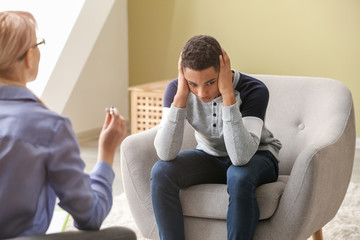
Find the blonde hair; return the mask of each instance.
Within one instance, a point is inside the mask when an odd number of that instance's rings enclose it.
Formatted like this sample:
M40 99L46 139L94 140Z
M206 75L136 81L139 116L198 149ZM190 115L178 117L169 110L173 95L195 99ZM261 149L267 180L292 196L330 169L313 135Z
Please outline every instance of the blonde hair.
M28 12L20 11L6 11L4 12L0 12L0 76L5 75L12 72L15 65L19 60L28 50L32 46L33 42L36 28L36 21L32 14ZM0 86L16 86L23 87L21 84L14 81L3 79L0 78ZM39 102L45 106L42 100L36 97Z
M6 74L12 71L14 66L21 56L25 54L28 49L30 48L33 43L33 37L35 33L36 27L36 21L32 14L28 12L20 11L7 11L3 12L0 12L0 74Z

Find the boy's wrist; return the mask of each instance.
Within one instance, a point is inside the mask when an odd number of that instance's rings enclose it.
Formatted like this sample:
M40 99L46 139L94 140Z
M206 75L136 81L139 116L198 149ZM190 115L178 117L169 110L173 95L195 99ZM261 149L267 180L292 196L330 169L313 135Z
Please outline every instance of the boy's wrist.
M235 95L233 91L232 91L222 94L223 102L223 106L230 106L236 103Z
M173 105L178 108L184 108L186 107L187 97L188 96L184 96L176 94L174 98Z

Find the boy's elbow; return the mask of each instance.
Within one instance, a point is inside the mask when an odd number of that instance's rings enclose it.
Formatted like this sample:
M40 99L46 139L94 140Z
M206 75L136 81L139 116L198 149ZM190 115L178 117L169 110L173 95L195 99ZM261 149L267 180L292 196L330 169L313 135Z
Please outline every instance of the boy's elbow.
M243 156L239 155L241 156L230 157L230 159L232 163L234 166L238 166L238 167L246 165L250 160L252 158L248 156Z
M233 165L238 167L246 165L249 161L232 161L232 163Z
M163 144L161 144L155 140L154 145L158 158L164 161L170 161L174 159L177 155L178 152L174 151L171 151L171 147L164 147Z
M171 154L167 152L158 151L157 149L157 155L159 158L160 159L164 161L169 161L173 160L176 156L177 155L173 156L175 154Z

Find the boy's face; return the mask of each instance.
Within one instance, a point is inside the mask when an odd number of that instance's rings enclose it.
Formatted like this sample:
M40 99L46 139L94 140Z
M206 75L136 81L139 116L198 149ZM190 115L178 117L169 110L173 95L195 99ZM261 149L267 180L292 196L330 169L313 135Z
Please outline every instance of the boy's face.
M216 98L220 96L220 92L218 86L219 71L218 73L213 66L199 71L188 68L184 68L183 71L186 82L187 81L190 91L198 98L203 102L209 102Z

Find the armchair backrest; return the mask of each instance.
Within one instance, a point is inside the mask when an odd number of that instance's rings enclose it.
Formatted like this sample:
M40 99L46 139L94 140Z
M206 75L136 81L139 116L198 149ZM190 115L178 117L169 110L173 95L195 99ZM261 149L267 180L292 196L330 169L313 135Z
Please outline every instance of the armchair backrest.
M266 84L270 92L270 96L265 123L270 130L283 144L279 157L280 163L280 174L290 174L292 168L296 159L302 151L313 150L319 149L335 143L342 135L347 127L352 127L354 133L352 137L355 145L355 133L353 107L351 93L345 85L338 81L326 78L308 77L253 75ZM355 146L349 146L350 149Z
M352 127L355 135L354 116L351 93L345 85L338 81L326 78L265 75L251 75L265 83L269 90L270 97L265 122L266 125L276 138L280 140L283 146L280 152L279 158L280 162L279 166L281 174L289 175L296 159L302 151L313 149L318 149L334 143L339 139L347 127ZM188 124L185 130L183 145L182 149L193 148L196 144L193 131ZM355 145L355 136L348 136L352 137ZM355 146L348 146L352 148Z

